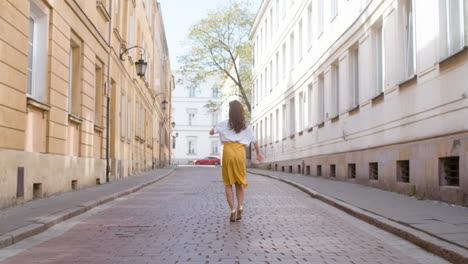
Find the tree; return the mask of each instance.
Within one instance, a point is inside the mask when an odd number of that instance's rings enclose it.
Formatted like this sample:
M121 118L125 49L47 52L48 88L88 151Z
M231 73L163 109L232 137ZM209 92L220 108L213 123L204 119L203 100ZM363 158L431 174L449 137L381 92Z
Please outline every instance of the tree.
M202 80L208 75L217 74L233 82L241 99L247 108L249 113L251 110L250 99L251 85L251 67L252 63L251 54L251 45L248 40L249 33L252 25L255 18L255 14L249 11L249 6L248 2L241 2L235 1L227 6L224 6L208 14L206 18L202 19L197 23L191 26L187 39L187 43L189 46L189 51L184 55L179 58L182 66L182 72L186 72L195 73L195 79ZM244 58L240 64L239 58Z

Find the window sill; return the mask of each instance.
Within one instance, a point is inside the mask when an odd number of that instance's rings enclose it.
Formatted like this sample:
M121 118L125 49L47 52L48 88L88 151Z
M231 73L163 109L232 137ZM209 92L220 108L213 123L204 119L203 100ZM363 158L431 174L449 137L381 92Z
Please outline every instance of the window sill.
M98 126L99 125L94 125L94 130L101 132L104 132L104 127Z
M104 3L102 1L98 0L96 2L96 6L100 12L106 20L106 22L110 22L111 18L109 13L104 5Z
M404 80L398 85L399 87L408 85L409 84L417 79L417 75L415 74L413 74L413 75Z
M374 103L374 101L379 99L384 96L384 92L381 92L375 96L372 98L371 97L371 102Z
M27 105L30 106L34 107L38 109L40 109L44 111L50 111L51 107L51 105L41 102L31 97L27 97Z
M292 134L288 137L291 139L293 139L295 136L295 134Z
M125 142L124 143L126 142L126 138L125 137L121 137L120 141L121 139L121 142Z
M286 137L282 138L282 140L284 141L288 138Z
M77 124L81 124L83 121L83 119L75 115L71 114L69 114L69 121L73 122Z
M318 124L318 128L320 128L324 127L325 122L323 120L322 122Z
M275 143L279 143L279 140L276 140Z
M307 132L311 132L313 130L313 126L311 126L307 128Z
M339 115L335 115L337 116L331 118L331 122L333 123L338 121L339 119Z
M297 135L302 136L304 132L304 131L303 130L297 133L299 134Z
M443 64L452 58L458 55L466 50L468 50L468 47L466 46L464 46L464 47L457 51L456 51L452 54L447 56L447 57L440 60L439 64Z
M348 112L350 115L354 114L358 112L360 108L359 104L355 106L348 110Z

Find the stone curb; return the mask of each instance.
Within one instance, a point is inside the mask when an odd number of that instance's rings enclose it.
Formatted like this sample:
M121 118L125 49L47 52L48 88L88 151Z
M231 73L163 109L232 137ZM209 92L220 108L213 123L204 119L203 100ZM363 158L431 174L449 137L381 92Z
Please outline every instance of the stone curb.
M248 173L259 175L274 179L286 183L295 187L315 198L335 207L355 217L409 241L418 246L453 263L460 264L468 263L468 250L438 238L434 236L406 225L365 210L329 196L317 192L310 188L290 180L284 179L274 176L257 172L248 171Z
M176 168L175 167L157 178L130 188L126 190L99 198L95 200L89 201L73 207L51 215L37 217L30 220L34 222L34 223L28 225L9 232L4 234L0 234L0 249L7 247L20 241L45 231L55 225L76 216L84 213L98 206L135 192L139 191L143 188L155 183L172 174Z

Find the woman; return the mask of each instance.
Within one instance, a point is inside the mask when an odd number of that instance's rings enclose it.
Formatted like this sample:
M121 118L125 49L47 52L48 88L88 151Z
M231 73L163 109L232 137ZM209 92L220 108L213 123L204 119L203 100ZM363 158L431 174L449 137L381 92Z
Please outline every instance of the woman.
M261 162L264 158L260 155L258 144L252 129L245 121L244 110L242 105L239 101L235 100L229 103L229 119L219 123L210 131L210 135L219 133L221 141L224 145L222 161L222 174L227 200L231 210L230 217L230 221L233 222L242 218L244 194L244 190L247 186L246 177L246 147L253 143L256 151L257 160ZM236 187L237 205L237 211L234 202L234 196L232 187L233 183Z

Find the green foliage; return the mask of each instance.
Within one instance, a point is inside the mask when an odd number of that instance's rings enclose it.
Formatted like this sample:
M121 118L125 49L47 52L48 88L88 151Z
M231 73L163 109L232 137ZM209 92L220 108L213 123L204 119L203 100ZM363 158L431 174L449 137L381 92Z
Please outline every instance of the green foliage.
M232 1L227 5L209 13L206 18L202 19L191 27L187 37L188 53L179 57L182 72L186 72L195 73L195 79L202 80L209 75L217 74L224 77L224 81L229 81L233 83L234 88L249 111L251 110L250 103L251 84L252 50L251 45L248 40L248 36L256 14L249 11L249 2Z

